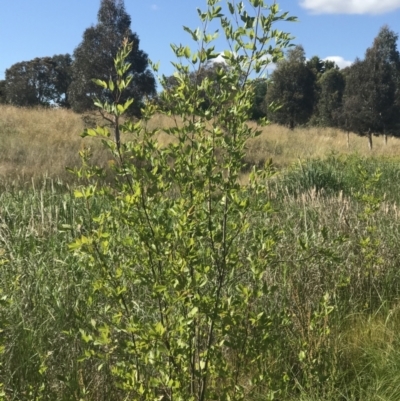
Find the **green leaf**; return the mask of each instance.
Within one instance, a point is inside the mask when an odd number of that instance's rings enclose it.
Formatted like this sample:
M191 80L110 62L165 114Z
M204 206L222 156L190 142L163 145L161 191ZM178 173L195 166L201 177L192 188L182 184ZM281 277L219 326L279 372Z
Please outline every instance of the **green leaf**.
M189 59L191 55L191 52L189 47L187 45L184 50L184 54L187 59Z
M98 79L92 79L92 80L95 84L104 88L105 89L107 89L107 83L105 81Z
M191 311L188 313L188 317L191 318L195 316L198 312L199 308L198 310L198 307L193 307Z
M164 334L166 330L164 326L163 326L161 322L158 322L155 326L155 332L160 335L163 335Z
M197 42L199 39L199 34L198 30L193 31L189 28L187 26L183 26L183 29L187 32L192 36L193 40Z
M82 338L86 343L91 342L93 341L93 337L85 332L84 330L80 329L79 329Z

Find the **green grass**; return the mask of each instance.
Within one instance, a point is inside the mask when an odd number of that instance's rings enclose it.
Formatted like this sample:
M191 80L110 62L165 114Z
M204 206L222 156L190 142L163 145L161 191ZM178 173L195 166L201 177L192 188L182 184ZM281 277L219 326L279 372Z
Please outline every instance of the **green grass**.
M399 400L400 396L400 303L400 256L398 250L400 235L398 205L400 168L390 159L332 156L324 161L316 159L294 164L268 181L271 200L276 210L268 222L254 220L254 224L267 225L277 231L277 245L274 258L266 268L265 277L272 291L265 305L266 314L275 316L271 326L271 346L269 357L270 386L276 389L276 400L308 401ZM1 358L0 377L6 400L123 400L122 392L116 388L106 364L98 371L99 361L79 362L85 349L79 330L89 326L91 317L98 313L87 300L91 291L92 277L79 265L67 246L74 238L86 231L82 200L73 198L73 190L67 185L47 179L36 185L2 184L0 195L0 329L0 343L4 348ZM378 167L382 174L380 180L371 191L383 198L379 209L364 219L365 209L357 194L364 190L358 175L359 166L372 174ZM374 241L363 248L359 243L368 236ZM93 206L100 209L108 207L107 199Z
M325 195L330 196L341 193L346 196L351 196L361 189L361 182L358 175L359 168L365 169L367 173L371 174L378 170L381 172L381 177L378 183L374 186L374 190L386 201L399 203L400 199L400 164L397 159L381 157L375 157L363 158L356 154L348 156L335 154L333 153L322 159L318 158L295 161L289 168L285 169L282 177L279 181L279 184L282 188L282 193L286 192L292 195L297 195L316 192L321 195Z

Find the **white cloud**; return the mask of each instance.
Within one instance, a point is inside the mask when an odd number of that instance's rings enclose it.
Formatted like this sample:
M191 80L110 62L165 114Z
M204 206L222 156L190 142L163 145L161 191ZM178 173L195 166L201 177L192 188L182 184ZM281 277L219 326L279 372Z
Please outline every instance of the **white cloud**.
M224 57L222 52L214 59L212 59L212 62L215 63L219 63L226 64L226 61ZM273 72L276 68L278 66L274 63L270 62L265 69L267 74L269 74ZM264 59L268 57L269 56L264 56Z
M226 60L224 58L222 54L224 53L220 53L215 59L212 59L212 62L215 63L219 63L226 64Z
M272 73L277 67L277 64L272 62L268 64L266 68L266 74L268 75Z
M334 61L340 69L351 66L353 63L353 62L346 60L343 57L339 56L329 56L324 59L325 62L327 60Z
M382 14L393 11L400 8L400 0L301 0L300 5L313 13L320 14Z

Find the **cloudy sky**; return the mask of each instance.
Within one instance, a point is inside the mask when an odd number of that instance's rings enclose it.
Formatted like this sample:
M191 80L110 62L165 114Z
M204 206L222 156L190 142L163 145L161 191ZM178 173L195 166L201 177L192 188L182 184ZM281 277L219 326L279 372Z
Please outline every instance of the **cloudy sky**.
M295 38L294 43L303 45L309 58L316 55L323 59L334 59L341 68L350 64L356 57L363 58L366 49L371 45L381 26L386 24L397 33L400 29L400 0L277 0L281 9L299 18L299 22L280 25L279 29L289 31ZM100 0L13 0L1 2L0 7L0 79L4 78L5 69L17 62L30 60L36 57L50 56L63 53L71 53L81 40L83 31L96 22ZM204 8L206 0L125 0L125 6L132 19L132 30L139 35L142 49L147 52L153 61L160 61L160 72L166 74L171 74L174 69L169 62L174 61L170 43L191 45L190 37L181 29L183 25L194 28L200 25L195 8ZM224 51L225 44L220 40L217 51Z

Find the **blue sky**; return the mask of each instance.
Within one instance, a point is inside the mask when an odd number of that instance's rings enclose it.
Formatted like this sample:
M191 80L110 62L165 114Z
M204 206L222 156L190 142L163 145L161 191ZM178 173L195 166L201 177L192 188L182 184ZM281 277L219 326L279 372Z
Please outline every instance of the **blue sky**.
M299 18L299 22L280 25L279 28L290 32L295 37L294 44L303 44L308 58L317 55L322 58L336 57L339 65L344 66L352 62L357 57L362 58L367 48L371 45L381 26L387 23L397 34L400 30L400 0L278 0L281 9ZM3 0L0 5L0 79L4 79L5 69L17 62L30 60L36 57L52 56L55 54L72 53L75 47L81 42L83 33L86 28L96 23L100 0ZM201 25L195 8L204 8L206 0L125 0L126 9L132 19L132 30L139 35L142 50L148 53L152 61L160 61L160 72L169 75L174 71L170 63L174 58L169 43L191 45L191 39L182 29L183 24L193 29ZM221 41L218 51L224 51L224 46Z

